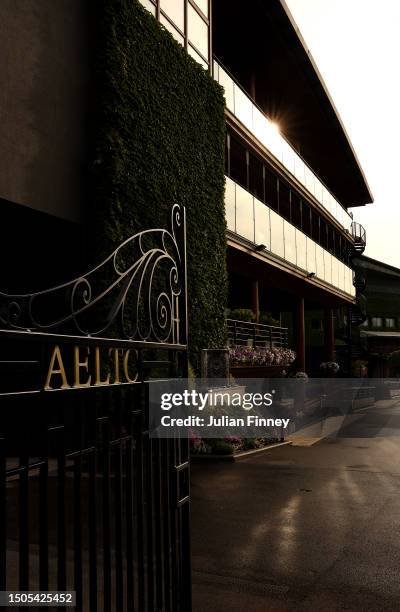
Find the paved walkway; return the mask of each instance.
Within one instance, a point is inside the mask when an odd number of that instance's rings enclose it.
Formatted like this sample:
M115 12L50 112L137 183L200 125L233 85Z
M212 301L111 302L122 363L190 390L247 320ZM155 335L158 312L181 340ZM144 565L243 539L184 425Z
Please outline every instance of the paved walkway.
M192 472L192 509L194 601L194 612L265 612L271 610L325 610L400 611L400 436L400 406L393 402L362 411L362 418L345 423L341 431L308 447L282 447L237 463L194 465Z

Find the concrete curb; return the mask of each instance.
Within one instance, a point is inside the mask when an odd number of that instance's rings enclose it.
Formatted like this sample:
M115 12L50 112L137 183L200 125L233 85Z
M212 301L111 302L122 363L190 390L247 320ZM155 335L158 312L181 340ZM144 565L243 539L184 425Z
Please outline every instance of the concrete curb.
M286 441L273 444L260 448L248 450L233 455L216 455L206 454L192 455L190 459L192 463L215 462L236 462L261 453L272 450L279 447L290 445L292 444L292 441Z

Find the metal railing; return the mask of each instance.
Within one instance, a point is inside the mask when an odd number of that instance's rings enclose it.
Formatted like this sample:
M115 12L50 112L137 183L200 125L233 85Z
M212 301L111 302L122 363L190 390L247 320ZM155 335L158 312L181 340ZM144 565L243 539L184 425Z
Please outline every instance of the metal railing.
M288 328L231 319L227 319L228 339L230 345L245 345L262 348L271 348L275 347L284 348L288 347Z
M285 219L231 179L226 176L225 197L225 210L228 230L256 246L260 252L267 252L289 263L309 275L325 282L339 290L353 297L356 293L353 283L353 270Z
M360 223L356 222L352 222L351 225L351 234L353 238L356 242L360 242L364 244L365 246L366 242L366 231L365 229Z

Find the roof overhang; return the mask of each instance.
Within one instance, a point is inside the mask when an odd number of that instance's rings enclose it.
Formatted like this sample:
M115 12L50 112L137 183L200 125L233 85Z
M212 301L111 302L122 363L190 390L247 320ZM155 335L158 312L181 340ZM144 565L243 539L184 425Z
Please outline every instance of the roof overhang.
M271 119L279 123L282 132L308 163L339 201L346 207L361 206L373 201L373 197L358 159L342 121L313 58L284 0L254 0L244 5L241 0L215 0L213 6L214 28L214 52L251 95L252 90L257 103Z

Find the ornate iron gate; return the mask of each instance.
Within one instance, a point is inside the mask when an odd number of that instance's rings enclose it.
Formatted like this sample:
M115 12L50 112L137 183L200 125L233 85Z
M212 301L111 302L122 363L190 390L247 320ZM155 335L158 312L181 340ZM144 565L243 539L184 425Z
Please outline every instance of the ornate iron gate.
M101 264L83 276L53 289L27 295L0 295L0 590L76 590L76 610L188 611L191 607L191 581L189 539L189 461L187 440L151 440L148 433L147 393L152 380L187 375L187 346L185 224L184 210L174 205L170 230L148 230L131 237Z

